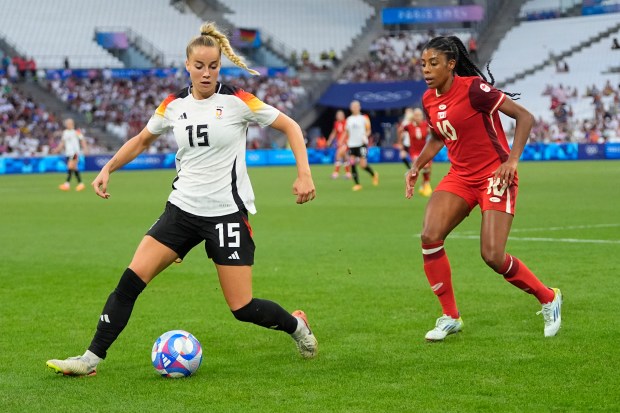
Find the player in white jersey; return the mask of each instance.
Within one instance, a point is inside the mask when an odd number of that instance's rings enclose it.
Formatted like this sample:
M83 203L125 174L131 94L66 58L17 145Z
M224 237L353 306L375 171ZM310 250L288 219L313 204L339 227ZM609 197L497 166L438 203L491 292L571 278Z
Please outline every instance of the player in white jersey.
M254 244L247 213L255 213L254 197L245 162L246 134L250 121L273 127L286 135L296 160L298 174L292 186L298 204L314 200L315 191L301 129L295 121L241 89L218 83L222 52L235 64L255 74L233 51L227 38L211 22L201 26L201 34L188 43L186 68L190 75L191 86L165 99L142 131L123 145L101 171L92 184L97 195L105 199L109 198L108 185L110 174L138 156L161 134L169 130L173 132L179 147L176 157L177 174L164 212L147 233L138 247L132 260L105 305L94 337L88 349L82 356L61 360L49 360L46 365L56 372L68 375L94 375L96 367L128 322L137 297L152 279L174 262L182 260L191 249L203 241L207 254L214 262L225 299L233 315L238 320L289 333L304 358L311 358L317 355L318 344L308 325L304 312L299 310L290 314L275 302L252 297L252 265L254 261Z
M396 146L399 150L399 156L401 160L405 165L408 171L411 167L410 158L409 159L410 143L411 143L409 131L406 126L412 122L414 110L411 108L406 108L404 113L403 120L398 124L397 131L397 141Z
M66 181L58 187L64 191L70 191L70 183L72 175L75 175L78 184L76 188L77 191L81 191L85 189L85 186L82 182L80 173L78 167L79 156L83 151L84 155L87 151L87 146L86 141L80 130L76 129L73 119L67 118L64 123L65 129L63 130L61 140L59 144L52 152L55 153L60 153L64 148L68 171Z
M369 117L361 113L361 105L359 101L355 100L350 103L351 114L346 120L345 128L347 136L347 142L349 149L349 156L354 182L353 191L358 191L362 189L359 179L359 175L357 169L357 163L371 175L373 179L373 185L376 186L379 184L379 174L370 167L367 162L368 144L368 137L371 132L371 127Z

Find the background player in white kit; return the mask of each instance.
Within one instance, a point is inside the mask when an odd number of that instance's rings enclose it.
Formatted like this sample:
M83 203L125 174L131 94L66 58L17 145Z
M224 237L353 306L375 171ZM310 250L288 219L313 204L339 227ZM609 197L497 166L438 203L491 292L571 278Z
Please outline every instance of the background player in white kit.
M355 184L352 191L358 191L362 189L359 179L357 168L357 163L371 175L373 179L373 185L377 186L379 183L379 175L367 164L368 142L368 138L371 132L371 125L368 116L361 113L361 105L359 101L355 100L350 103L351 116L347 117L345 127L347 135L347 142L349 149L349 154L351 165L352 174Z
M290 333L303 358L311 358L317 355L318 344L308 325L306 315L299 310L290 314L275 302L252 297L252 267L255 249L247 213L255 213L254 197L245 162L246 134L250 121L272 127L286 134L297 163L297 177L292 187L300 205L316 197L301 129L295 121L241 89L218 83L222 51L235 64L255 74L233 51L227 38L211 22L201 26L201 35L191 40L186 49L186 68L190 74L191 86L165 99L142 131L126 143L103 168L92 184L97 195L105 199L110 196L107 190L110 173L122 167L144 151L162 133L172 129L179 148L177 154L177 173L164 213L149 230L138 247L132 260L105 305L93 340L84 355L63 360L49 360L46 365L59 374L84 376L96 374L96 367L128 322L137 297L151 280L175 261L182 260L193 247L205 240L205 252L215 264L224 297L233 315L239 320Z
M87 152L87 146L86 141L80 130L75 129L75 125L73 119L67 118L64 123L65 127L63 131L60 143L52 153L60 153L64 148L65 152L68 172L67 173L67 177L65 182L58 187L64 191L70 191L70 183L72 175L75 175L78 184L76 188L77 191L81 191L86 188L82 182L80 173L78 167L79 156L82 151L85 155Z

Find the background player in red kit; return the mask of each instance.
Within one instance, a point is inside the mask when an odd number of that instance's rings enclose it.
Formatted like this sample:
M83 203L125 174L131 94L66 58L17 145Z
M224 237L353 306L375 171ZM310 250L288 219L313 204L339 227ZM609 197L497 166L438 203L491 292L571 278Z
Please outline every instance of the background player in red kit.
M506 98L506 94L487 83L483 74L472 62L463 44L457 37L435 37L424 46L421 61L424 77L429 88L424 94L423 103L432 135L406 177L406 198L412 197L420 166L430 161L446 144L451 165L450 170L437 187L427 204L421 237L425 272L432 289L439 299L444 315L437 320L435 328L426 334L426 340L441 341L448 335L460 331L464 325L456 304L452 286L450 265L444 249L444 240L478 203L482 211L480 242L481 254L486 264L513 285L536 297L542 305L545 337L555 336L561 325L561 313L562 296L559 289L546 287L519 259L506 253L505 248L513 219L518 186L517 165L533 124L533 117L525 108ZM516 120L514 143L511 150L508 145L497 110Z
M419 157L426 143L428 135L428 122L424 118L422 110L418 108L412 110L412 120L404 126L405 130L409 133L410 139L409 153L413 163ZM422 167L423 183L419 189L419 193L424 196L429 197L432 193L432 188L430 183L430 179L432 160L430 160Z
M328 138L327 144L328 148L332 143L335 138L337 146L335 157L334 170L331 178L336 179L339 175L340 168L344 163L345 167L346 178L349 179L351 178L350 166L347 157L348 149L347 145L346 124L345 112L339 109L336 113L336 118L334 122L333 128Z

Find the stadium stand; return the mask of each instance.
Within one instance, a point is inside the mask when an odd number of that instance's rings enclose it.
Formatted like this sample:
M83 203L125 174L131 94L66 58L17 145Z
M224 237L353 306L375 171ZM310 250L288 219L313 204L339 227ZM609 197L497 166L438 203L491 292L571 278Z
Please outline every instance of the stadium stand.
M184 52L188 39L198 34L202 20L192 13L182 13L170 4L170 0L108 0L104 1L92 0L58 0L51 2L43 2L36 0L22 0L9 2L3 6L3 11L0 15L0 30L8 43L12 44L19 53L25 56L33 56L40 66L46 68L61 68L64 64L64 58L68 56L71 67L94 68L112 68L123 67L122 62L93 41L97 27L117 28L117 30L130 29L158 48L163 54L164 60L163 64L178 66L185 60ZM223 65L233 65L224 58ZM33 22L36 22L36 30L33 30Z
M341 57L347 48L351 46L354 38L361 34L366 22L375 15L375 9L362 0L319 0L305 1L271 0L268 8L263 2L250 0L226 0L225 4L233 12L223 15L237 27L257 28L267 35L274 37L288 47L287 56L294 50L301 59L302 53L307 50L309 60L316 65L321 65L321 53L328 52L333 49L337 57Z

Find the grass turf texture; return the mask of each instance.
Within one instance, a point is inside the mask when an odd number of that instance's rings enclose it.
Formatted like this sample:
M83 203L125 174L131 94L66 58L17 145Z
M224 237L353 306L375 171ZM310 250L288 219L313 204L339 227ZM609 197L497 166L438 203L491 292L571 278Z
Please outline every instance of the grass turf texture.
M523 260L547 285L560 287L565 295L564 324L557 337L545 340L538 301L511 286L484 265L479 256L480 213L477 208L445 244L452 266L457 300L465 322L464 332L433 345L422 340L441 310L423 275L419 237L425 198L404 199L402 164L375 165L381 176L381 186L372 188L369 176L361 171L362 192L351 192L351 181L329 179L331 167L313 167L318 199L304 206L296 205L290 190L294 168L251 169L259 214L251 218L257 246L254 285L255 296L276 300L289 310L305 309L320 344L320 356L314 360L302 360L289 336L235 321L224 302L212 264L201 246L194 249L182 264L173 266L153 281L137 301L131 321L98 369L96 378L59 377L45 369L45 360L81 354L90 342L103 304L129 262L142 235L162 212L174 171L118 172L112 176L109 201L98 199L91 191L63 193L56 188L65 175L0 176L1 238L0 282L2 362L0 366L0 411L60 411L144 412L148 411L367 412L437 411L468 412L619 411L617 322L615 307L619 300L620 162L525 163L520 164L520 193L508 251ZM175 380L159 378L150 363L150 347L159 335L170 329L187 329L203 343L204 363L192 378ZM433 173L434 186L447 170L447 164L436 164ZM83 174L88 183L95 175Z

